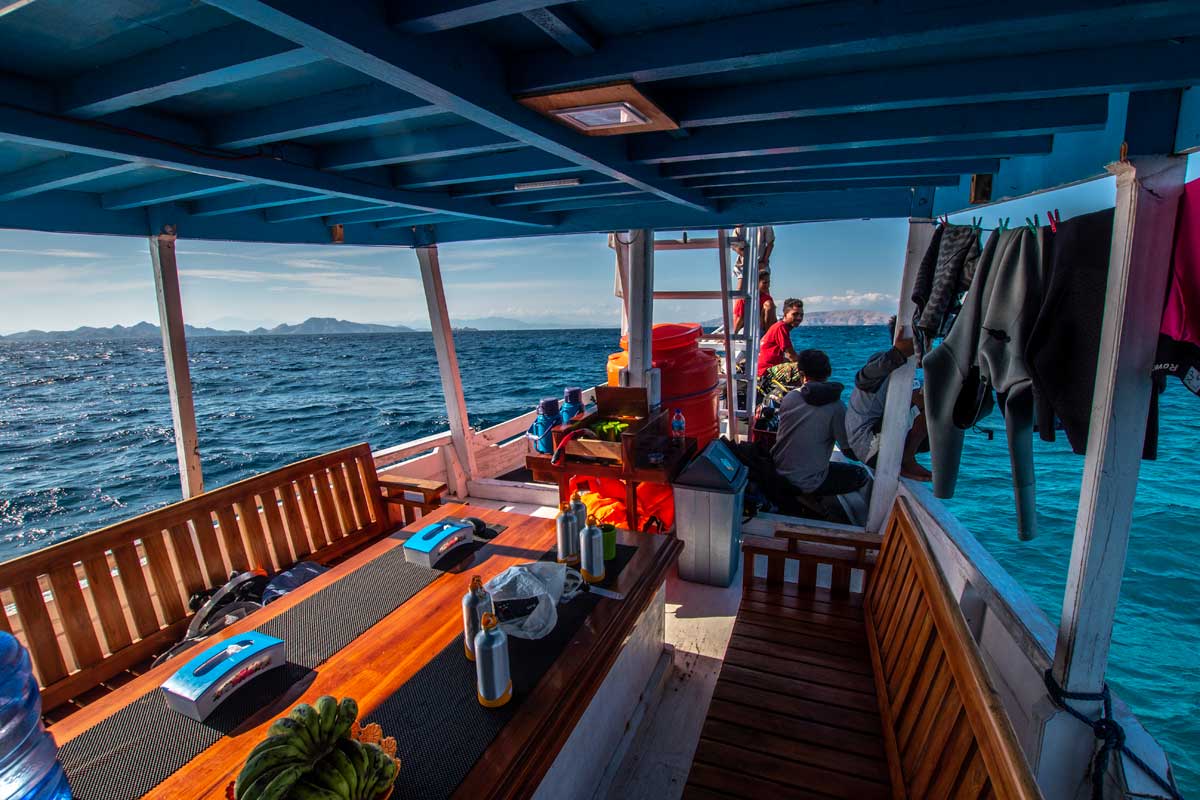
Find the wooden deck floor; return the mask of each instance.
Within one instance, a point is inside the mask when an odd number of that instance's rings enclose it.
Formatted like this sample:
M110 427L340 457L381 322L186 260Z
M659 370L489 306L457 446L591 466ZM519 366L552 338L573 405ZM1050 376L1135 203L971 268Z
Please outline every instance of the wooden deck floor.
M771 591L757 578L741 603L683 796L687 798L743 797L836 798L888 798L892 797L860 595L836 599L825 589L801 590L792 583Z

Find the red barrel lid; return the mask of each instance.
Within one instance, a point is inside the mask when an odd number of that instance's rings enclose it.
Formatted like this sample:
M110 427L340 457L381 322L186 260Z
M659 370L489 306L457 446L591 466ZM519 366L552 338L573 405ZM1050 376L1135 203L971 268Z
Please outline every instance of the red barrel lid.
M703 332L701 325L697 323L661 323L653 325L652 331L652 351L660 352L683 348L698 342ZM620 340L620 347L624 350L628 350L627 336L622 336Z

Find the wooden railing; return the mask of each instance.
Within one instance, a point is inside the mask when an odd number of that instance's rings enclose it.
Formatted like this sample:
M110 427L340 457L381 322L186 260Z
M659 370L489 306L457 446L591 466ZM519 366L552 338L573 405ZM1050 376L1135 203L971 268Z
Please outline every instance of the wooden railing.
M161 652L180 639L191 617L186 601L194 593L223 585L234 570L286 568L305 558L328 562L383 534L389 526L369 445L360 444L262 474L0 564L0 628L14 633L31 652L46 711L70 701Z
M875 572L867 587L865 607L868 633L893 786L902 786L908 798L949 796L947 787L959 786L957 796L1028 800L1042 797L975 642L913 516L907 500L901 497L894 504Z

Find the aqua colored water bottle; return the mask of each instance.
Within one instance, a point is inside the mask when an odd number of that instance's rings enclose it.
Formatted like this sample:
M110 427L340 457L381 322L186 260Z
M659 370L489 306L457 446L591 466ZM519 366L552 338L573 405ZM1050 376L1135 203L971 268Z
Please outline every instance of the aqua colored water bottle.
M33 676L29 654L11 634L0 632L0 797L16 800L71 800L71 791L58 759L55 740L44 728L41 719L41 698L36 680Z
M685 436L686 428L686 421L681 409L676 408L671 421L671 435L673 440L678 444L682 444Z
M527 438L532 441L535 451L542 454L553 454L553 445L552 428L561 422L559 402L556 398L545 398L538 403L537 416L527 433Z
M564 392L564 396L561 408L561 420L562 424L567 424L578 415L582 413L585 409L582 396L582 389L578 387L567 387Z

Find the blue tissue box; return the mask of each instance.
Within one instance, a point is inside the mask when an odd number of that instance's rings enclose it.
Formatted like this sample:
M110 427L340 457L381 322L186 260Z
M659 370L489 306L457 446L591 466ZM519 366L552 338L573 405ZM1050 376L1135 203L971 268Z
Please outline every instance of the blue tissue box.
M286 663L285 644L283 640L252 631L222 641L205 649L169 678L162 687L168 707L195 720L202 722L223 702L233 695L240 686L257 676Z
M409 537L404 544L405 559L410 563L432 568L443 558L458 547L470 544L474 541L474 527L470 522L449 517L424 527Z

